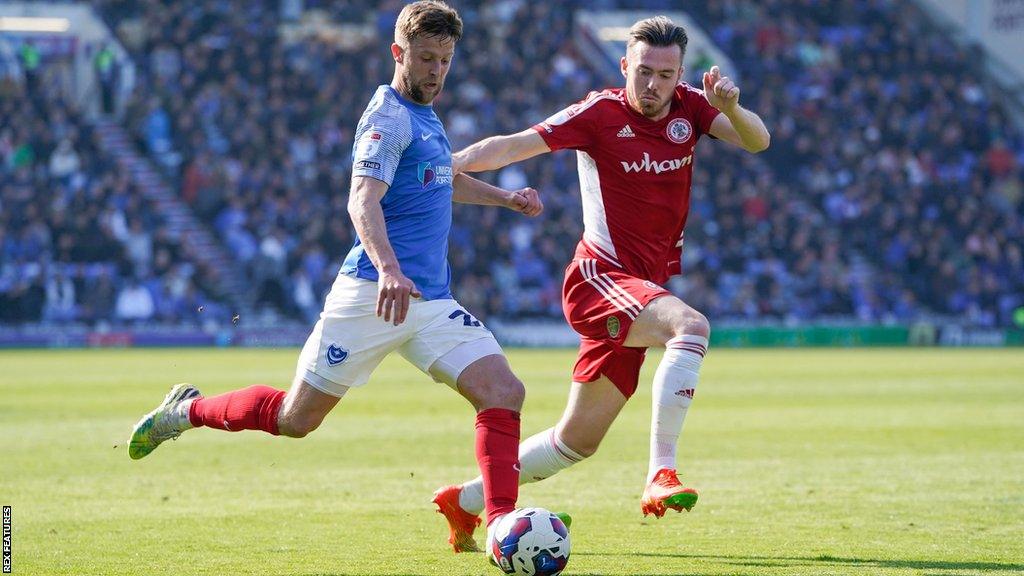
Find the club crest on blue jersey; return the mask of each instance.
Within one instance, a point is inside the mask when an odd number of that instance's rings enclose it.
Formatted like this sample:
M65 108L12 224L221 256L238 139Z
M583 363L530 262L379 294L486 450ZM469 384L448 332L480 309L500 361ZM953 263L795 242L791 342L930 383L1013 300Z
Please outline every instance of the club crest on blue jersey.
M327 349L326 354L326 359L329 366L335 366L345 361L349 355L349 352L336 344L332 343Z
M433 183L444 185L451 184L453 178L451 166L443 165L433 165L429 162L419 162L417 176L422 189Z
M429 184L433 182L435 178L435 171L433 170L430 162L420 162L418 165L418 178L422 188L426 188Z

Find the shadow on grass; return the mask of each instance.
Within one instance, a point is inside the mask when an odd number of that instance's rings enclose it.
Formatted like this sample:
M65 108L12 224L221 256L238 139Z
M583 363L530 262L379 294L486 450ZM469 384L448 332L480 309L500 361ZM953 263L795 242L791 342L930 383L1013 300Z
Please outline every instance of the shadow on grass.
M866 568L897 568L923 570L959 570L1024 572L1024 564L1014 563L968 561L920 560L870 559L866 558L847 558L828 555L821 555L812 557L719 555L678 554L658 553L627 553L615 554L576 552L573 556L628 556L710 560L738 566L759 567L778 567L811 566L819 565L837 567L844 566L851 567L858 566Z

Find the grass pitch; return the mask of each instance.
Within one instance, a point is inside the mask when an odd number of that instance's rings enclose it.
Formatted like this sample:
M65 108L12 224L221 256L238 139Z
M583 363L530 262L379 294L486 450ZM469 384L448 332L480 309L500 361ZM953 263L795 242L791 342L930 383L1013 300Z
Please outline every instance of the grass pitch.
M645 519L638 510L646 466L651 376L660 355L652 352L641 385L596 456L548 481L523 487L519 503L569 511L574 517L569 575L1024 575L1024 350L806 350L718 351L710 353L680 447L683 478L702 492L693 513ZM406 575L497 575L480 554L454 555L447 549L445 524L428 501L435 487L474 476L472 411L466 402L396 357L385 362L367 387L350 393L316 433L297 441L254 432L192 431L141 461L129 461L124 443L135 420L156 405L173 383L188 380L210 395L254 383L287 386L294 368L296 350L119 350L0 352L0 504L13 506L13 574ZM528 435L554 424L564 405L573 351L511 351L512 366L528 386L522 429Z

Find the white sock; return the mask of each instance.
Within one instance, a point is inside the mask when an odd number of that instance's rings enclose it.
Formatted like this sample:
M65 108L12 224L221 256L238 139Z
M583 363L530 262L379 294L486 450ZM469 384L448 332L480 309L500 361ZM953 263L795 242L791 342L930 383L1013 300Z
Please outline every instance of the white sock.
M190 429L194 427L191 422L189 416L189 412L191 405L195 398L186 400L177 404L169 414L173 419L174 427L177 429L182 431Z
M708 339L700 336L681 335L666 342L666 350L655 374L653 386L652 416L648 484L660 468L676 469L676 446L698 381L700 366L707 351Z
M545 479L566 468L585 459L567 446L558 438L555 428L550 428L534 435L522 442L519 449L520 472L519 479L520 485L539 481ZM478 477L463 484L459 500L460 505L465 511L475 514L481 513L484 508L483 486L482 477Z

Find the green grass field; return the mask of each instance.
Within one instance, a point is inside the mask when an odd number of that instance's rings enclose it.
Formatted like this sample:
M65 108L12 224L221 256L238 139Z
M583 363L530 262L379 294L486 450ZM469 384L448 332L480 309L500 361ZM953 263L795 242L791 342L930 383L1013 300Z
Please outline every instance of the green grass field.
M569 575L999 575L1024 573L1024 350L714 350L708 359L680 447L684 479L703 493L693 513L645 519L638 509L646 469L650 379L659 355L649 358L639 394L629 403L596 456L550 480L522 488L520 503L568 511L574 516ZM13 506L13 574L496 575L481 554L453 555L447 547L445 526L428 501L435 487L474 476L472 411L466 402L397 358L387 360L367 387L349 394L316 433L297 441L254 432L191 431L138 463L127 458L125 440L136 419L159 402L171 384L188 380L210 395L256 382L285 387L294 369L295 350L0 351L0 503ZM528 435L555 423L564 405L572 351L511 351L512 366L528 386L522 429Z

